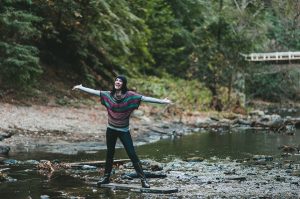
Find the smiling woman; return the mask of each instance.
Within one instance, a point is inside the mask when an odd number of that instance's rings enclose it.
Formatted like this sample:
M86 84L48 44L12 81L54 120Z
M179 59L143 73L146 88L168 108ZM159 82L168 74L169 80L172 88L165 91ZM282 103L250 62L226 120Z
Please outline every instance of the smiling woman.
M119 137L128 155L131 160L136 171L141 180L142 187L147 188L151 188L147 181L138 157L135 151L130 133L129 124L130 115L133 111L139 107L141 101L146 102L164 104L169 104L172 102L168 99L158 99L141 95L132 91L129 91L127 87L127 81L126 76L120 75L115 78L113 87L111 91L101 91L88 88L84 87L81 85L74 86L72 90L77 89L95 95L99 96L101 99L101 104L105 106L107 110L108 114L108 124L106 134L107 153L106 156L105 173L103 178L99 180L97 184L100 186L102 184L108 184L110 181L110 176L112 169L114 153L115 153L115 146L117 140Z

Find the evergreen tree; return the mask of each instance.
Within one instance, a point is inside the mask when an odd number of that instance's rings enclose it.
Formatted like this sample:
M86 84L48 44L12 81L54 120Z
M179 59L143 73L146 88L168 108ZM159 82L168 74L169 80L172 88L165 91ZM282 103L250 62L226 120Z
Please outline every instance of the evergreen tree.
M36 24L42 20L30 12L30 1L13 1L3 0L0 6L0 68L1 66L0 75L0 81L2 81L3 85L12 85L25 87L34 82L38 76L43 72L39 63L39 50L34 45L36 41L40 38L40 31L36 28Z

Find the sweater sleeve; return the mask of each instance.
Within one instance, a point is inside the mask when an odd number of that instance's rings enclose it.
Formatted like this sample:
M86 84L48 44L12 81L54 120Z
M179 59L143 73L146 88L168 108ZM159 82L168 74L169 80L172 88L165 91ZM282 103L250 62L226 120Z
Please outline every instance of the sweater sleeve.
M168 103L164 100L151 97L143 96L142 95L141 101L145 102L154 103L162 104L166 104Z

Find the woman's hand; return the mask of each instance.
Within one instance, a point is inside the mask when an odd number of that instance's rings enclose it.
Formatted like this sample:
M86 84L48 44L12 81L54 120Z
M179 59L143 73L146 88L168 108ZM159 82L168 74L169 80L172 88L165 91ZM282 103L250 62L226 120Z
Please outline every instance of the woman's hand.
M163 102L166 104L173 104L172 101L167 98L166 98L162 100L164 101Z
M72 90L78 89L82 87L82 84L74 86Z

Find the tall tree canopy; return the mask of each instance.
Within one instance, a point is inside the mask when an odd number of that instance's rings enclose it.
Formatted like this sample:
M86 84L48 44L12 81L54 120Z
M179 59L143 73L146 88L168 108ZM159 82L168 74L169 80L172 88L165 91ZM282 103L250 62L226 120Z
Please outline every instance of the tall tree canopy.
M13 86L25 86L34 85L42 73L50 69L55 70L62 70L77 74L81 81L104 87L108 86L107 82L117 73L123 73L135 77L146 75L154 75L159 77L172 76L188 80L194 79L205 84L213 96L218 96L223 89L227 90L229 99L234 86L235 79L241 76L246 77L246 90L247 94L264 98L265 89L276 89L283 74L275 74L275 76L255 75L255 70L264 66L252 65L242 60L240 53L261 52L288 50L299 50L300 44L297 38L300 34L299 23L299 2L290 0L286 1L232 0L151 0L147 1L135 0L2 0L0 4L0 79L2 87ZM296 78L290 78L292 83ZM276 98L275 95L266 98Z

